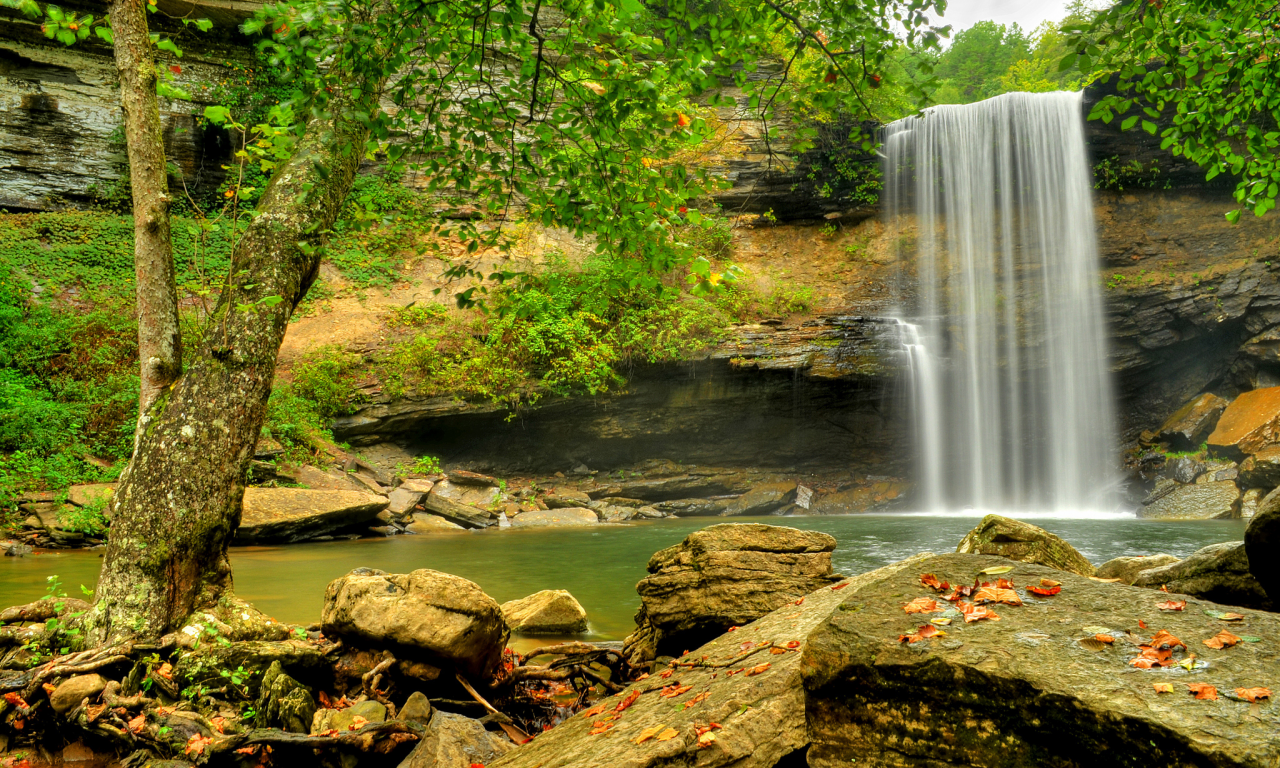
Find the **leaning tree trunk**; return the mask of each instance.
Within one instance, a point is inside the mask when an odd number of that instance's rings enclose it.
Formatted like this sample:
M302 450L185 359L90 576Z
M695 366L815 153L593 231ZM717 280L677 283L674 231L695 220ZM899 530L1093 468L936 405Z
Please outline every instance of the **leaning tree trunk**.
M86 640L92 644L127 639L153 639L179 628L194 611L210 609L231 590L231 574L227 547L239 523L246 474L264 418L278 353L290 316L318 272L319 258L314 247L337 218L363 156L368 130L352 116L376 110L380 82L348 82L355 100L338 94L329 105L328 116L311 118L294 154L275 175L233 255L230 278L203 341L176 382L159 395L139 433L136 450L113 499L113 522L93 608L85 618Z
M128 153L135 232L136 301L139 329L140 392L139 413L143 416L160 395L181 373L182 357L175 274L170 237L169 198L163 136L157 92L158 76L154 45L150 40L146 14L146 0L113 0L110 15L115 59L120 78L121 98ZM138 433L145 427L146 418L139 418Z

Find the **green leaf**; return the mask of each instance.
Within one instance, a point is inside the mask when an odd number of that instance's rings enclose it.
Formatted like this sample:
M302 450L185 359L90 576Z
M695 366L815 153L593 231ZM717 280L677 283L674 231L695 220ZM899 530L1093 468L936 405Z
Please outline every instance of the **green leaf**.
M1152 135L1153 135L1157 132L1158 126L1154 122L1143 120L1142 125L1143 130Z
M1131 116L1122 121L1121 126L1121 130L1129 130L1137 123L1141 116L1134 115L1136 116Z
M1230 211L1225 214L1226 219L1231 223L1235 224L1238 220L1240 215L1239 209Z
M1012 566L993 566L979 572L979 575L997 575L1011 572L1015 568Z
M203 116L212 123L216 125L221 126L231 120L230 112L226 107L215 105L209 106L204 109Z
M163 38L158 40L156 44L159 50L169 52L178 57L183 56L182 52L173 41L167 38Z
M69 29L63 28L57 30L55 37L57 40L67 46L73 45L76 41L76 34Z
M1064 72L1074 67L1076 63L1079 55L1073 52L1061 59L1058 65L1058 72Z
M208 18L201 18L194 21L195 24L200 31L206 32L212 29L213 24Z

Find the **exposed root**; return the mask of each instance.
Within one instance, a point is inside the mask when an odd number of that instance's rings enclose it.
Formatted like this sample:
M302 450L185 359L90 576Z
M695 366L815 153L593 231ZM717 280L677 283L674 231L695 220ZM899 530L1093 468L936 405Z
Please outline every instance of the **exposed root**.
M382 679L384 673L397 663L397 659L390 651L386 651L384 659L368 672L363 675L361 679L364 695L386 706L389 717L394 717L396 709L394 704L388 699L386 691L379 690L378 686Z

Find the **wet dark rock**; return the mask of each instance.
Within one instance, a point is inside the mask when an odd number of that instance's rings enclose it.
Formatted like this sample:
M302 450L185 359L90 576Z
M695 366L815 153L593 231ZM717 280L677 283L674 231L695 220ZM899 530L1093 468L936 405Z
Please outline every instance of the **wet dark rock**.
M794 481L773 483L757 486L731 502L721 514L725 516L762 515L771 513L794 501L797 485Z
M958 553L994 555L1022 562L1039 564L1085 576L1094 576L1095 567L1068 543L1059 537L1033 525L997 515L987 515L979 524L963 538L957 548Z
M1246 458L1240 465L1239 472L1239 483L1246 488L1260 488L1269 490L1280 486L1280 446L1270 446Z
M1169 460L1165 465L1164 472L1165 476L1180 483L1187 484L1194 483L1204 469L1203 463L1191 457L1179 457Z
M1198 519L1225 519L1238 517L1241 493L1235 482L1228 480L1175 486L1163 495L1139 509L1137 513L1139 517L1153 519L1193 520Z
M288 543L331 534L371 522L387 505L387 499L370 493L355 491L319 490L287 488L245 488L240 528L236 530L235 544Z
M317 709L317 704L310 690L284 672L280 661L275 661L267 669L261 682L257 704L256 727L277 727L289 732L308 733Z
M1134 580L1133 586L1157 589L1167 586L1170 592L1193 596L1223 604L1272 611L1273 605L1264 589L1251 572L1245 542L1228 542L1202 548L1185 559L1169 565L1141 571Z
M467 768L478 765L492 766L495 760L515 747L510 740L501 734L489 732L480 722L457 714L437 710L432 716L427 735L400 764L398 768Z
M426 569L416 570L408 574L391 574L363 567L331 582L326 590L321 623L325 636L344 639L351 647L392 650L409 658L417 656L433 663L446 663L480 679L486 679L497 664L508 636L508 630L499 605L474 583L456 576Z
M1260 504L1258 513L1246 528L1244 543L1250 572L1267 595L1273 607L1280 608L1280 498L1268 497L1270 503Z
M496 488L500 486L500 481L496 478L486 475L474 472L463 470L455 470L447 473L448 481L456 485Z
M1149 556L1132 556L1115 558L1098 567L1095 576L1101 579L1119 579L1122 584L1131 585L1141 571L1164 566L1179 562L1179 557L1163 553Z
M655 502L650 506L666 515L681 517L714 516L721 514L729 505L728 500L718 499L678 499L666 501Z
M837 542L828 534L760 524L726 524L713 526L689 535L683 542L656 553L648 562L648 575L636 585L642 604L636 617L637 629L624 643L624 653L634 665L648 664L659 655L676 653L697 646L736 625L743 625L840 578L832 573L831 554Z
M1253 705L1230 698L1236 688L1258 686L1280 691L1280 670L1269 647L1280 637L1280 615L1241 610L1248 633L1264 640L1221 650L1206 649L1200 642L1231 626L1205 614L1222 606L1192 598L1183 612L1161 612L1149 591L1104 583L1036 565L1018 564L1007 577L1016 585L1034 584L1044 577L1062 582L1062 593L1047 600L1026 595L1022 606L994 605L1001 621L966 623L956 617L946 629L947 636L907 643L898 638L927 622L928 615L904 615L903 605L916 597L937 596L918 581L923 572L959 584L971 583L980 571L1009 561L972 555L946 555L927 560L853 592L808 638L800 663L810 744L806 764L815 768L856 765L890 766L1205 765L1260 768L1280 760L1274 704ZM1125 630L1143 640L1161 628L1179 638L1208 666L1194 672L1135 669L1129 661L1138 655ZM1203 682L1217 687L1221 701L1199 701L1187 694L1186 682ZM1077 641L1103 632L1116 640L1094 651ZM1172 681L1176 692L1160 695L1151 684Z
M1175 451L1197 450L1207 439L1217 425L1219 418L1228 405L1228 400L1211 393L1204 393L1191 400L1170 416L1158 430L1157 438Z

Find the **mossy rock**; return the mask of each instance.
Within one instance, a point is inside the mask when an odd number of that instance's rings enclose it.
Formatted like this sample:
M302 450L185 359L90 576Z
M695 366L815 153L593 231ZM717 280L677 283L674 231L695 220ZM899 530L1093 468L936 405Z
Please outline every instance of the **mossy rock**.
M1023 522L992 514L983 518L979 525L965 536L957 547L957 553L994 555L1026 563L1034 563L1085 576L1093 576L1096 568L1068 543L1059 537L1040 528Z

